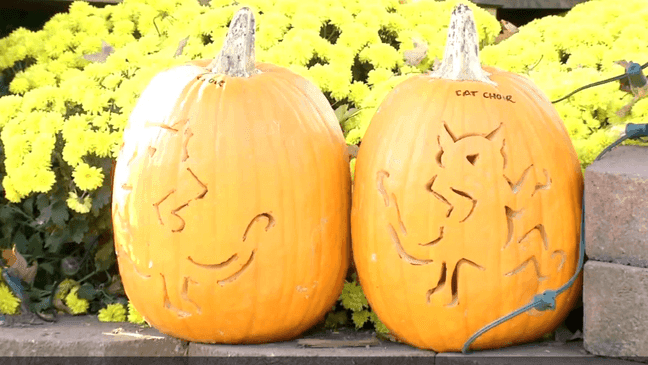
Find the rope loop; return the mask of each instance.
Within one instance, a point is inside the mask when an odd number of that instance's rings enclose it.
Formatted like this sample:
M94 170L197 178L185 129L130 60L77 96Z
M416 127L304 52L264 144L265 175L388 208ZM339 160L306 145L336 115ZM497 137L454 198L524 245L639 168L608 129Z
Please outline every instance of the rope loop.
M558 292L555 290L548 290L544 292L534 296L533 304L533 308L539 311L552 310L556 309L556 299Z

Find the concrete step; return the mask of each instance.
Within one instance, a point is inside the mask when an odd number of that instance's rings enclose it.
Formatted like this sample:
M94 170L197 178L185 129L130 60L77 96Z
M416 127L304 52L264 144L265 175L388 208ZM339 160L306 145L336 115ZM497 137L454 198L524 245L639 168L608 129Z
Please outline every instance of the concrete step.
M474 353L466 355L455 353L437 353L417 349L404 344L377 339L371 332L346 330L336 332L326 331L308 334L294 341L257 345L222 345L190 343L169 337L152 328L146 328L128 323L100 323L95 316L60 316L58 322L18 327L0 327L0 356L30 356L29 364L39 363L75 363L68 357L83 357L91 363L121 363L125 361L114 357L149 356L176 357L156 360L155 364L178 363L186 364L203 359L212 359L219 364L373 364L440 364L444 365L529 364L571 364L636 365L636 362L594 356L584 350L582 341L566 342L544 342ZM0 363L7 359L0 357Z

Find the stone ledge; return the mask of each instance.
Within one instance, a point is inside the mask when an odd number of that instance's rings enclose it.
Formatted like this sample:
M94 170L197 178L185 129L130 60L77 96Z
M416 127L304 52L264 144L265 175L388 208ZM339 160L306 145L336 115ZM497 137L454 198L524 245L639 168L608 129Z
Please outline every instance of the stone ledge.
M255 345L221 345L194 343L190 343L189 347L188 356L211 356L234 357L285 357L310 358L314 357L369 358L388 358L395 362L397 358L409 358L413 357L427 358L427 362L435 356L435 352L422 350L404 344L378 340L370 332L362 331L342 330L338 332L329 331L312 335L308 335L298 340L267 344Z
M586 252L589 258L598 261L615 263L640 267L648 267L648 157L648 147L634 146L620 146L607 153L602 159L591 164L585 171L585 206L586 228Z
M590 354L584 349L582 341L574 341L565 343L551 342L542 342L516 346L493 350L483 351L465 355L457 353L438 353L435 359L435 365L472 365L517 364L548 365L552 364L589 365L637 365L637 363L623 360L601 357Z
M152 360L140 359L142 363L169 364L196 364L216 361L220 364L321 364L325 365L346 364L391 365L426 364L456 365L525 364L551 365L566 363L570 364L611 365L637 365L634 362L598 357L585 352L582 341L564 343L544 342L473 353L466 355L455 353L435 353L431 351L420 350L404 344L378 340L373 337L371 333L343 330L336 333L326 332L309 334L298 340L259 345L216 345L184 342L159 333L157 330L126 323L101 323L93 316L72 317L63 315L57 323L23 327L0 327L0 364L6 362L19 365L23 361L30 364L118 364L133 363L132 357L163 356ZM1 356L29 356L25 358L2 358Z
M101 322L94 316L59 316L59 320L54 323L50 323L20 327L0 327L0 356L151 356L174 356L183 355L186 351L185 342L163 335L153 328L145 328L129 323L107 323ZM112 334L113 331L122 333ZM123 331L116 331L119 327Z

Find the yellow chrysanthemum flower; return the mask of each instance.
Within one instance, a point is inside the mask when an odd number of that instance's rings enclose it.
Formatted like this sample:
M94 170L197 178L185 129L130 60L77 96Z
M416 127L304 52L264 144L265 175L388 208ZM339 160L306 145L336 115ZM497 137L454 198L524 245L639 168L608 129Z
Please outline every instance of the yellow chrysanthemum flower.
M350 95L349 100L358 105L360 105L361 101L365 98L370 91L370 89L368 85L362 82L354 82L350 86Z
M30 90L30 82L28 78L25 73L21 72L12 80L9 86L9 91L15 94L23 94Z
M89 212L92 206L92 201L90 197L86 196L82 198L77 195L76 192L69 192L69 196L66 201L69 208L79 213L84 214Z
M78 284L75 280L71 279L64 279L58 286L55 293L55 298L60 299L64 299L67 295L74 287L78 286Z
M27 69L26 74L28 74L29 79L31 84L35 87L48 86L56 86L56 76L51 72L47 69L46 63L41 65L37 63Z
M113 73L105 77L101 83L105 88L112 90L116 89L120 84L122 81L122 76L118 73Z
M129 300L128 307L128 314L127 318L128 322L129 322L142 325L146 323L146 321L144 318L137 310Z
M135 25L132 21L128 20L120 20L116 22L115 21L113 28L113 32L119 33L122 34L127 34L129 35L133 33L135 29Z
M94 134L95 136L93 145L95 154L100 157L110 157L114 148L114 140L112 137L110 132L104 131L106 132L98 132Z
M10 289L7 285L0 281L0 313L4 314L13 315L18 313L18 309L20 306L20 299L14 296Z
M65 161L72 166L77 165L82 163L82 157L88 152L86 146L81 141L70 138L66 138L66 143L64 147L63 146L62 156ZM78 136L82 135L79 132L77 135ZM76 143L73 141L77 141Z
M125 322L127 318L126 315L126 309L123 304L116 303L114 304L109 304L106 308L100 309L98 313L98 317L99 321L104 322Z
M108 102L110 95L97 89L95 90L87 90L87 94L83 97L82 102L83 108L87 111L93 113L98 113L103 111L104 107L108 106Z
M394 76L390 69L384 68L378 68L373 70L372 70L368 73L367 82L370 85L376 85L380 83L388 80L393 76Z
M86 313L89 307L89 303L87 299L83 299L78 297L77 293L78 293L79 286L74 286L76 287L72 288L65 298L65 303L70 309L71 313L75 315L78 314L82 314Z
M72 175L75 183L80 189L89 191L94 190L102 185L104 177L103 173L101 169L97 167L91 166L83 162L81 162L76 166Z
M7 95L0 98L0 129L18 114L19 109L22 102L22 98L17 95Z
M94 13L95 7L91 6L89 3L82 1L75 1L70 4L69 10L69 14L74 17L84 17Z
M22 165L15 169L7 171L8 175L6 176L10 176L13 181L14 190L23 197L28 195L31 191L32 181L35 175L33 170L30 166Z
M36 174L33 183L33 191L36 192L46 193L50 191L55 182L56 178L55 173L50 170L39 170Z

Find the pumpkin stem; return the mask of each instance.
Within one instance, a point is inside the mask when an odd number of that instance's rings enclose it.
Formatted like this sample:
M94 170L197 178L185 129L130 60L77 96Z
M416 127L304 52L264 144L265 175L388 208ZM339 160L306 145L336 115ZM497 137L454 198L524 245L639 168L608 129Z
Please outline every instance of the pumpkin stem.
M478 34L471 9L466 4L458 4L453 10L448 30L448 35L443 60L438 69L429 73L429 77L453 80L472 81L479 81L494 85L497 85L487 77L491 74L482 69L479 58Z
M208 67L215 73L223 74L234 77L248 77L253 74L258 72L255 68L255 19L251 10L247 7L242 7L234 16L232 20L225 40L222 48L217 57L212 61Z

